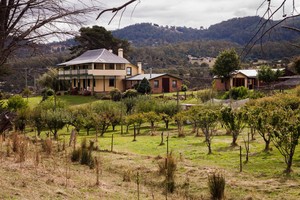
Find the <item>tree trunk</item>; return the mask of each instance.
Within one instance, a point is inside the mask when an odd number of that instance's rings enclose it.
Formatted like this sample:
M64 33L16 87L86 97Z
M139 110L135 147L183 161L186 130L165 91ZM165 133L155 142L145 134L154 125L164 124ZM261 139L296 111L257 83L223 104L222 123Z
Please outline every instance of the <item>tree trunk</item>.
M212 154L211 146L211 142L208 140L206 140L206 141L208 148L208 154Z
M57 131L54 131L53 134L55 140L58 140L58 136Z
M233 140L232 141L231 146L237 146L236 140L237 142L238 135L233 132L232 135Z
M290 174L292 171L292 165L293 155L289 155L288 159L287 166L286 170L284 171L286 174Z
M133 142L137 141L136 140L136 126L134 124L134 137Z
M169 121L167 121L169 120L165 121L165 126L168 131L169 127Z
M199 132L199 128L196 128L196 137L200 137Z
M266 152L270 151L270 140L265 140L265 146L264 151Z

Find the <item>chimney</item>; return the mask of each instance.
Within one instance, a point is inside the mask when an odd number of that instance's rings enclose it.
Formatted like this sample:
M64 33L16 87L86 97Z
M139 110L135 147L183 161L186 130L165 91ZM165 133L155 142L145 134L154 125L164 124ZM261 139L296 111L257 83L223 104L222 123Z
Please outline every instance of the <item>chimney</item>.
M152 77L152 68L150 68L150 80Z
M107 50L111 53L113 53L113 50L111 49Z
M123 50L124 49L120 48L118 50L118 56L123 58Z
M138 70L138 74L142 74L142 62L137 62Z

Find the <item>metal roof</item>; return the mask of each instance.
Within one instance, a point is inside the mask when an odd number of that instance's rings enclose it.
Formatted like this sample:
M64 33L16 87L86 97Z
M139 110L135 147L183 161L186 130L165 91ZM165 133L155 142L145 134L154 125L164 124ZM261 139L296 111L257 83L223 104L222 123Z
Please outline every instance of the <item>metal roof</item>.
M236 74L241 73L246 76L250 78L256 78L258 73L259 72L255 69L251 69L247 70L237 70L231 74Z
M126 64L130 62L126 59L114 54L111 52L105 49L96 49L94 50L89 50L84 53L81 55L69 61L63 63L57 64L60 66L66 66L82 64L93 63L109 63Z
M137 81L143 80L145 78L148 80L154 79L161 76L168 75L166 74L140 74L126 79L126 80Z

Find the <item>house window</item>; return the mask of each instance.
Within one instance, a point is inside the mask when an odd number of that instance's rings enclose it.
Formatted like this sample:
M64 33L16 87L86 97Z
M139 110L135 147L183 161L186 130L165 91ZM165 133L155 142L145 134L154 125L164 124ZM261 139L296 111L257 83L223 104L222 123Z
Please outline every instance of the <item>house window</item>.
M172 80L172 86L173 88L177 88L177 80Z
M103 70L103 64L94 64L94 69L97 70Z
M131 76L132 74L132 68L131 67L127 67L126 70L126 75Z
M87 79L87 86L90 87L90 79Z
M105 67L106 70L114 70L115 68L113 67L115 67L113 63L109 63L111 64L106 64Z
M96 81L93 77L93 87L96 87Z
M159 80L154 80L154 88L159 88Z
M74 79L73 82L73 86L75 89L76 85L76 79Z
M113 78L109 78L109 87L114 87L115 85L115 79Z
M124 70L125 69L123 64L116 64L116 70Z

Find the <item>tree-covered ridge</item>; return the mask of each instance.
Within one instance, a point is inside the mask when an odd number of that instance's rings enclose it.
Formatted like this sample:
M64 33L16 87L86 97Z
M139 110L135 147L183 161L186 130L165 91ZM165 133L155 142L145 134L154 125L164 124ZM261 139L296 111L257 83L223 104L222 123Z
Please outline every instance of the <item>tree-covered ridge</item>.
M191 41L204 39L207 40L225 40L244 45L252 38L260 26L267 21L257 16L252 17L234 18L211 26L205 30L202 26L198 29L185 27L165 26L160 26L156 24L144 23L132 25L119 30L113 31L114 36L120 38L129 40L134 46L143 46L148 45L153 46L157 45ZM281 27L276 27L265 37L264 41L291 41L296 39L300 36L298 33ZM300 20L296 19L286 21L284 25L288 26L292 26L296 28L300 28ZM265 29L267 29L278 22L276 21L270 21L266 23Z

